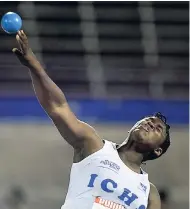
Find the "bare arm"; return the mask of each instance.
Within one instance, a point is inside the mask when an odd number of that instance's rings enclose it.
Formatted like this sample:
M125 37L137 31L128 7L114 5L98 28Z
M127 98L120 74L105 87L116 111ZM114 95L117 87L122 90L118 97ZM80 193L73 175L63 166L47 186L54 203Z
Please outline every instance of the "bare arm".
M16 37L20 47L20 51L17 49L13 49L13 51L17 56L22 64L29 68L34 90L39 102L49 116L52 120L62 136L70 145L76 149L85 149L88 155L98 150L103 146L103 142L92 127L85 123L77 119L71 110L62 91L50 78L45 71L42 66L32 52L29 46L28 40L26 36L23 31L19 31Z
M156 187L151 183L150 184L150 191L149 198L148 209L161 209L161 203L160 196Z

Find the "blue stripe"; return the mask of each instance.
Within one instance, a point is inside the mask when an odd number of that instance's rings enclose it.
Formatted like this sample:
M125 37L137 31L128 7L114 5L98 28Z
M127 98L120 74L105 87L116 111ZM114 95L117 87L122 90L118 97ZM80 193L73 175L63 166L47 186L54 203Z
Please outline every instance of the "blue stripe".
M78 117L82 120L88 121L92 120L98 122L134 122L140 119L145 116L150 115L158 111L163 113L168 119L168 123L183 124L189 124L189 119L188 117L189 113L189 101L169 101L147 100L100 100L82 99L77 100L69 100L69 103L72 109ZM14 120L15 119L25 119L31 117L37 117L41 119L48 119L35 97L10 97L12 98L0 97L0 119L5 117L9 117Z

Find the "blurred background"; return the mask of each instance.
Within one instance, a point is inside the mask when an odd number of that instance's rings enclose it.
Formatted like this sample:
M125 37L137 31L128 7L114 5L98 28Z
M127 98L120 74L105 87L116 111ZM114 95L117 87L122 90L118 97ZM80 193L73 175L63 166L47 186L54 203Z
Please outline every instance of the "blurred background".
M119 143L127 137L127 132L135 122L143 117L159 111L165 114L171 127L171 146L166 154L162 158L147 163L145 170L149 172L149 178L159 189L164 209L187 209L189 204L189 131L188 127L189 85L189 2L179 1L167 2L102 2L18 2L5 2L0 2L0 16L9 11L17 12L23 19L23 28L27 34L31 45L36 55L46 68L49 75L64 92L67 97L72 109L80 119L88 122L95 127L103 138ZM61 137L38 103L33 92L27 69L21 66L10 50L16 46L15 35L5 34L1 28L0 33L0 168L0 209L59 209L64 202L68 184L73 151Z

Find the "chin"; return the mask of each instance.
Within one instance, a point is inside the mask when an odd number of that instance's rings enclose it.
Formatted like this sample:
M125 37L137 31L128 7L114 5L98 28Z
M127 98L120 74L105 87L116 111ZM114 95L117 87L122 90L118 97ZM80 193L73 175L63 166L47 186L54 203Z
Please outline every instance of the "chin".
M135 129L133 132L133 140L136 142L138 142L142 144L147 144L148 140L148 135L146 131L142 129Z

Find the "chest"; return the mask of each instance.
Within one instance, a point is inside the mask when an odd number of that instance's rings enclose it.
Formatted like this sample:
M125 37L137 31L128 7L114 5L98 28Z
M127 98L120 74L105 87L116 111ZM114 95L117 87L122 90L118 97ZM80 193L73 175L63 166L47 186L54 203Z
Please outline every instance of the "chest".
M120 162L121 161L112 157L107 158L106 156L99 159L95 159L97 160L92 161L91 166L92 166L91 173L90 172L87 179L87 187L92 189L94 196L99 196L106 199L116 202L123 205L127 208L133 209L144 209L147 207L149 192L149 184L147 176L143 175L137 174L130 170Z

